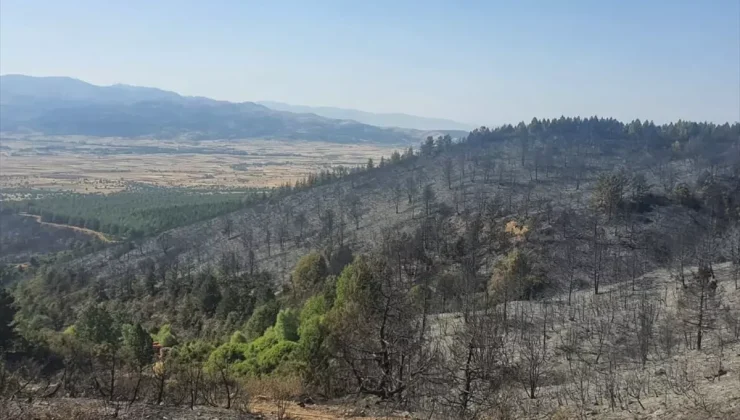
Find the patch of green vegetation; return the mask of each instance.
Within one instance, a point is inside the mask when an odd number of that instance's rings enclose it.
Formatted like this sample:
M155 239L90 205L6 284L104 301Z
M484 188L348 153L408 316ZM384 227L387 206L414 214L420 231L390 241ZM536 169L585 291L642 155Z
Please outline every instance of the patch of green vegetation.
M241 171L248 171L248 165L245 163L240 163L231 165L232 170Z
M132 189L108 195L96 194L63 193L49 194L36 198L14 202L4 202L4 208L39 216L43 222L65 224L93 230L120 237L137 237L151 235L170 229L211 218L243 208L257 198L256 190L226 191L206 191L181 188L154 188L149 187Z

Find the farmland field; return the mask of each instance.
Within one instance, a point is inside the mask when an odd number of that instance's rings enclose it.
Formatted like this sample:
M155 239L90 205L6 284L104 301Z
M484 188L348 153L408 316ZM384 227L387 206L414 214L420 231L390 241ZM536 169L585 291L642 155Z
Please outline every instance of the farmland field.
M403 146L356 144L339 144L323 142L268 140L212 140L206 141L100 138L69 136L1 135L0 140L0 189L5 191L17 189L36 190L63 190L84 193L109 193L123 190L133 182L168 187L193 187L210 189L271 187L301 178L308 174L330 166L364 164L369 157L379 161L381 156L389 156L393 150L401 150Z

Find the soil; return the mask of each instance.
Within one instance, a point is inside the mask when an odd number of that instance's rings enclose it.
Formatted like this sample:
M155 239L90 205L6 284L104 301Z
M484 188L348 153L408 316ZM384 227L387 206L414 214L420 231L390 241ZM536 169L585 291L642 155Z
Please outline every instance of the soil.
M185 420L251 420L276 418L276 405L270 401L262 400L251 403L248 412L235 409L228 410L223 408L198 406L191 410L185 407L160 406L138 403L131 405L121 403L117 406L98 400L79 398L58 398L31 402L27 401L10 401L0 402L0 418L18 420L62 420L73 419L86 420L114 418L128 420L138 419ZM411 418L409 413L400 413L390 416L365 416L362 410L336 405L308 405L301 408L297 403L291 402L285 412L285 419L300 420L329 420L350 418L360 420L391 420Z

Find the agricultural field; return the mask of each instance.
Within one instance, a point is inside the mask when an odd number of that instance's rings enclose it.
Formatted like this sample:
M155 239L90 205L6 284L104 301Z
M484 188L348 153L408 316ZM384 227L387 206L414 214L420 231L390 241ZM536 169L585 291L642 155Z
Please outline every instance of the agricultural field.
M340 144L314 141L248 140L211 140L207 141L105 138L78 136L52 136L5 134L0 136L0 189L4 191L67 191L83 193L109 193L125 190L132 182L167 187L193 187L209 189L256 188L276 186L302 178L309 174L335 165L354 166L367 163L368 157L378 161L382 155L387 157L395 150L402 150L404 145L352 144Z

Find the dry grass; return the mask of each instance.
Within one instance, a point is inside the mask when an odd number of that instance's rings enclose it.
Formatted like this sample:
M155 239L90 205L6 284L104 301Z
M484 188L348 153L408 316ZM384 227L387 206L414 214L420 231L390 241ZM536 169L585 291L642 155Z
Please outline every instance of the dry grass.
M309 173L334 165L363 165L369 157L378 161L382 155L388 156L401 147L363 144L356 145L319 142L267 140L222 140L191 142L97 138L64 137L44 138L5 138L1 140L4 149L0 154L0 188L31 188L96 193L107 193L123 190L128 183L138 182L162 186L181 186L207 188L252 187L270 187L301 178Z
M296 376L290 377L271 377L255 378L248 381L245 387L248 394L254 398L263 401L269 401L272 406L271 413L279 420L290 418L288 414L288 409L299 396L302 392L302 386L300 378Z

